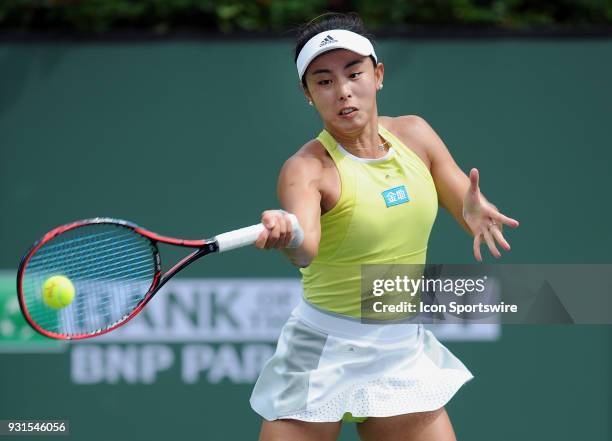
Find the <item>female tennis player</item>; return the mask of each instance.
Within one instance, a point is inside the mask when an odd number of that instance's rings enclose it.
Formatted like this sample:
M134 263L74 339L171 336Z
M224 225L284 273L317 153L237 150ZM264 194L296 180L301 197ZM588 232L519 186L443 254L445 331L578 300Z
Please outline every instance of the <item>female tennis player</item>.
M250 400L253 409L264 418L260 435L262 441L284 440L317 441L336 440L343 419L355 421L362 441L455 440L453 428L444 407L462 385L474 377L469 370L421 324L366 324L360 321L361 303L360 269L362 264L425 264L428 239L440 203L474 237L473 254L481 262L480 244L484 240L493 256L500 257L496 242L507 250L511 249L501 230L502 223L517 228L518 222L500 213L480 192L478 170L472 169L469 177L462 172L439 137L423 118L409 115L396 117L378 116L377 95L383 88L384 66L378 59L358 15L327 14L303 27L297 41L294 58L306 100L318 111L325 128L284 163L278 179L278 195L283 209L296 214L304 230L304 242L298 249L285 249L292 236L290 223L282 210L267 210L261 216L266 229L258 238L257 248L280 248L302 272L304 296L283 328L274 356L264 366Z

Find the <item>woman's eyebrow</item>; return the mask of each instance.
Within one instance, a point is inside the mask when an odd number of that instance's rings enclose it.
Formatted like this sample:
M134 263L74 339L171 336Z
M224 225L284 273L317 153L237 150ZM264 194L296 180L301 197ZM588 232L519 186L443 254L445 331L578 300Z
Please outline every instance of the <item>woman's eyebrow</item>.
M348 69L348 68L361 63L363 62L363 59L357 59L347 63L344 67L344 69ZM317 69L310 74L313 75L324 73L330 73L332 72L328 69Z

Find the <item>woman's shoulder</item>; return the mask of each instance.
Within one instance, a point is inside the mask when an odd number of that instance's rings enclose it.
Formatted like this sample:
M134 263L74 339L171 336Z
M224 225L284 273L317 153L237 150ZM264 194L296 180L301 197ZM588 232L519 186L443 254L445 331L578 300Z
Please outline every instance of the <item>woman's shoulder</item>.
M290 159L295 158L299 158L303 162L313 162L318 163L323 166L327 166L331 160L333 162L329 153L322 143L316 138L307 142L297 150L294 154Z
M317 139L312 139L307 142L301 147L297 151L293 156L313 157L318 158L322 158L327 155L327 151L321 142Z
M296 152L285 161L283 167L284 171L306 173L310 175L322 172L325 167L327 167L330 159L325 147L316 139L312 139L299 148Z
M402 115L398 116L378 116L379 124L381 125L386 129L394 134L398 133L406 135L415 135L420 131L429 127L429 125L422 116L414 115Z
M425 119L417 115L403 115L394 117L384 116L379 116L379 124L395 136L409 149L416 153L427 167L431 169L432 159L431 147L438 137Z

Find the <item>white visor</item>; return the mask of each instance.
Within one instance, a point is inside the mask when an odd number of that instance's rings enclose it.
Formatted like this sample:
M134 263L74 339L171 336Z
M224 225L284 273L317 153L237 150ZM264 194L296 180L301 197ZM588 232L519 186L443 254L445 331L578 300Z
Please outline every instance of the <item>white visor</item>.
M363 56L373 56L377 63L377 57L370 41L366 38L356 33L346 30L328 30L320 33L311 38L300 51L296 64L300 81L312 60L321 54L328 51L336 49L346 49Z

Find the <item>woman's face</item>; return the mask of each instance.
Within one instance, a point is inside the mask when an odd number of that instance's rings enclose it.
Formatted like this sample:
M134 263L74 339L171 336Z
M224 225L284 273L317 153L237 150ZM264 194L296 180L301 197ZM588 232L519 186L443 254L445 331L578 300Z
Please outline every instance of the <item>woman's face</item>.
M350 132L362 128L369 122L376 111L376 92L383 80L384 67L380 62L375 69L370 58L345 49L338 49L323 54L316 58L309 66L305 74L307 88L304 93L314 104L325 124L341 131L346 131Z

